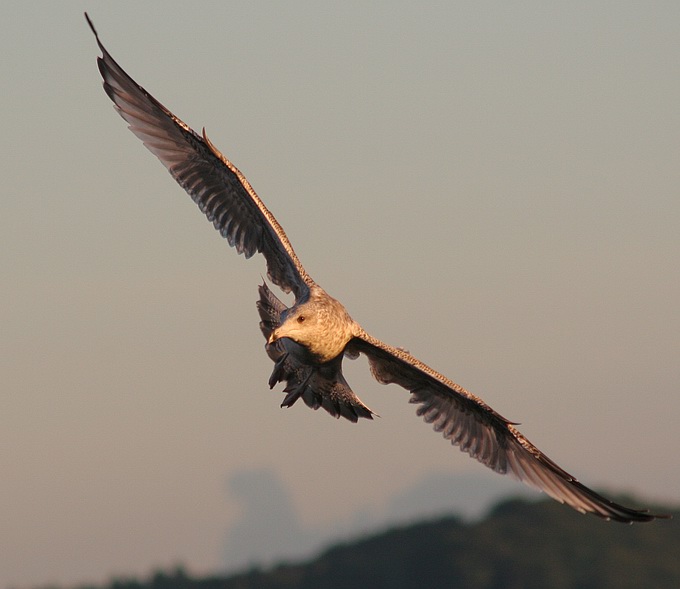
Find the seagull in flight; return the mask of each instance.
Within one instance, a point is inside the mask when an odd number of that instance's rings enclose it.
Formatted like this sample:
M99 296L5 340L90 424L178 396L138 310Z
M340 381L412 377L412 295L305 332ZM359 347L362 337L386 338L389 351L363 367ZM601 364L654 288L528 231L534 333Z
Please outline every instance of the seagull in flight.
M603 519L629 523L650 521L664 516L622 506L606 498L582 484L539 450L509 421L482 400L400 348L385 343L368 334L348 313L342 304L333 298L312 279L303 267L283 229L240 171L220 152L203 131L199 135L132 79L105 49L90 18L84 14L103 55L97 59L105 91L130 129L160 161L232 247L248 258L259 252L265 257L269 280L286 293L294 293L295 303L289 308L276 297L265 282L259 286L258 311L267 354L275 364L268 385L285 382L283 406L290 407L299 399L313 409L322 408L336 418L343 417L353 422L361 418L371 419L374 414L351 389L342 372L343 357L356 358L361 354L366 355L374 378L382 384L394 383L406 389L419 415L447 440L495 472L510 475L583 513L591 513Z

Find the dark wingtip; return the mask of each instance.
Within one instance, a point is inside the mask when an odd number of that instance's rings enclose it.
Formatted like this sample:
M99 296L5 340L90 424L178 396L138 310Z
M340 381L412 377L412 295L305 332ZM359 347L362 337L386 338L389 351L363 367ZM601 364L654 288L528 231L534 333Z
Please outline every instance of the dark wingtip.
M606 514L593 511L591 513L606 520L629 524L650 522L659 519L672 519L672 515L668 514L656 514L652 513L647 509L633 509L603 498L605 502L610 506L611 512Z
M648 520L643 520L646 521L650 521L654 519L664 519L669 520L673 519L673 515L671 514L651 514L647 513L650 519Z
M95 37L97 43L100 49L104 55L108 55L107 51L101 42L97 31L94 25L87 12L84 13L85 18L91 30Z
M84 12L84 14L85 18L97 41L100 45L99 40L98 34L94 25L87 12Z

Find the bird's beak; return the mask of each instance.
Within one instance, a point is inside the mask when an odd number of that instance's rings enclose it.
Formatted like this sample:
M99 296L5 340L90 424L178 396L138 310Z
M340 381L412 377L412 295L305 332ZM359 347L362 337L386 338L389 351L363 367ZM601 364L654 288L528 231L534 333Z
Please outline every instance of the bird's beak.
M272 344L279 339L278 338L277 330L272 330L268 338L267 342L268 346Z

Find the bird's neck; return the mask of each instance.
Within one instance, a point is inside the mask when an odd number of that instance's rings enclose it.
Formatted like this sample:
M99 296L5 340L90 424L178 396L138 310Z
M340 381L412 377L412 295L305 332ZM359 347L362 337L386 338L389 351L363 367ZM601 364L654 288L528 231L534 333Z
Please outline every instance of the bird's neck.
M320 287L316 286L311 294L320 320L318 324L324 328L307 347L310 353L321 363L328 362L343 354L347 344L361 328L351 317L342 304L328 294Z

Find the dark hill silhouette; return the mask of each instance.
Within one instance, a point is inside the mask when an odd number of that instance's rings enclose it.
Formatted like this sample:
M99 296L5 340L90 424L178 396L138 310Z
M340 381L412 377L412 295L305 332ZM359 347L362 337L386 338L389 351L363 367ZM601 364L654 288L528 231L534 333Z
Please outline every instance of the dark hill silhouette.
M677 589L680 585L680 511L658 506L658 513L673 513L674 520L626 526L579 515L551 501L532 502L516 499L498 504L484 519L473 524L452 516L388 530L372 536L333 546L306 562L281 564L266 570L254 568L238 574L222 577L192 578L180 568L170 573L157 573L146 581L116 579L100 589L341 589L366 587L373 589L405 589L429 587L452 587L470 589L572 589L619 589L648 587L658 589Z

